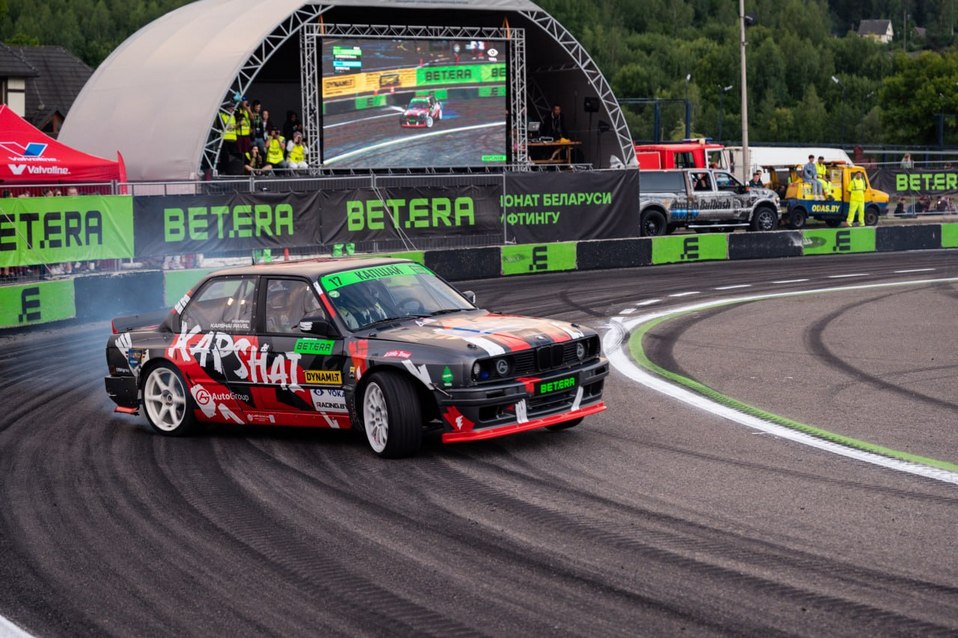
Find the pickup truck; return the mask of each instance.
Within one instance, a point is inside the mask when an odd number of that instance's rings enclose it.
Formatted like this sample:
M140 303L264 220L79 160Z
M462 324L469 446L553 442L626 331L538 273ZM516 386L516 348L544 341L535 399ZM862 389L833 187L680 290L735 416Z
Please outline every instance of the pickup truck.
M710 230L730 230L740 227L758 231L776 230L779 222L779 196L766 188L749 188L728 172L720 169L691 169L654 171L640 171L640 235L653 236L670 233L683 226L697 231Z

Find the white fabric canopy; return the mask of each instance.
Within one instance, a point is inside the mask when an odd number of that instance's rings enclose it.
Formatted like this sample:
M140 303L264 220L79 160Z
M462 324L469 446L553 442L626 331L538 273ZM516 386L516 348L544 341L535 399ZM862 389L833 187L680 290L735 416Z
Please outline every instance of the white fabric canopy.
M267 36L301 7L311 4L300 0L200 0L184 6L152 22L127 39L98 68L75 101L59 135L59 141L94 155L113 156L119 150L124 156L130 181L195 179L208 134L236 76ZM368 6L373 17L377 7L434 11L438 9L477 10L542 11L528 0L329 0L320 4L331 6ZM427 13L417 15L415 24L428 24Z

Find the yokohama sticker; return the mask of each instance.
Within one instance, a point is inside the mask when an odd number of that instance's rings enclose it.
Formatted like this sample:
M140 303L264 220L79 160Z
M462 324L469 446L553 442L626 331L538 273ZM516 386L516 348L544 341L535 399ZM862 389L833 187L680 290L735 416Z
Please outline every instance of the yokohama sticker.
M347 413L345 394L344 390L336 389L311 389L310 393L314 409L319 412L328 413Z

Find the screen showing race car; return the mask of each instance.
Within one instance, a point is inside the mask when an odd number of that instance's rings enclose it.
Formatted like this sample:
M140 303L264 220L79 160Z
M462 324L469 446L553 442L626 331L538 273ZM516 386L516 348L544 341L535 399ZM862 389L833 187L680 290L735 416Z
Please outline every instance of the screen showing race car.
M471 167L507 164L508 77L506 40L431 39L348 37L322 39L322 98L323 108L322 145L324 166L332 168L378 168Z

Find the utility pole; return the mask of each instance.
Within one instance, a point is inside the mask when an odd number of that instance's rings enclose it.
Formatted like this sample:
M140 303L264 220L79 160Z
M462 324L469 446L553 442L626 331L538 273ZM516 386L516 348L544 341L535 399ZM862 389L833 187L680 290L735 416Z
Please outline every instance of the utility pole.
M745 0L739 0L740 26L741 105L742 129L742 165L740 169L740 175L743 183L749 179L750 161L748 135L748 106L746 52L746 27Z

